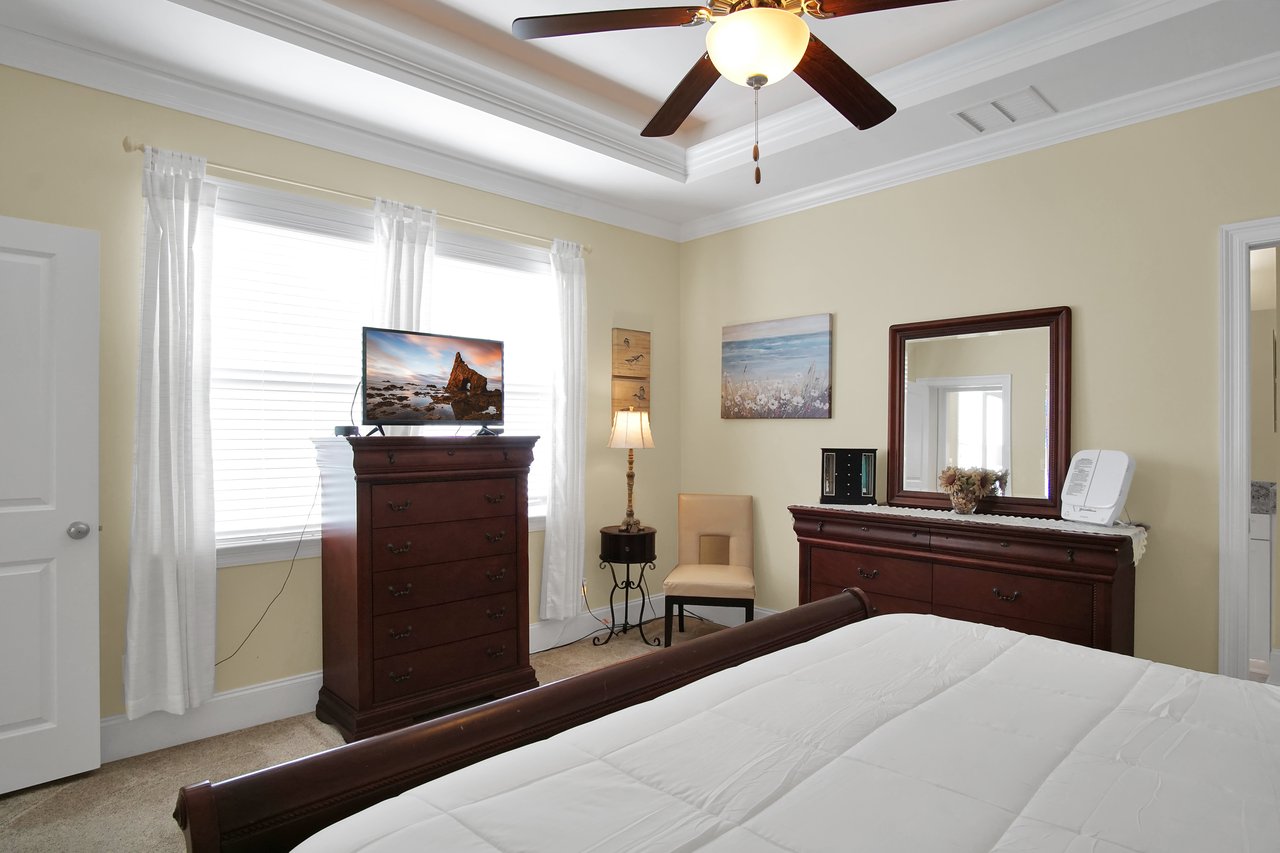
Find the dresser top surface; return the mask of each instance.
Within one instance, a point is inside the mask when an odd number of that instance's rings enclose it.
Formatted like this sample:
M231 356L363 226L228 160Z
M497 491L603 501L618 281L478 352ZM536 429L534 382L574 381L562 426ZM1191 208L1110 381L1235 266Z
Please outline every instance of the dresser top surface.
M793 514L867 520L883 523L923 524L954 529L961 528L976 529L987 528L1002 529L1017 528L1028 532L1039 531L1069 535L1080 534L1102 537L1125 537L1132 542L1135 564L1140 560L1145 549L1147 530L1135 525L1118 525L1107 527L1057 519L992 515L979 513L964 515L951 511L879 505L840 506L836 505L798 504L787 507Z

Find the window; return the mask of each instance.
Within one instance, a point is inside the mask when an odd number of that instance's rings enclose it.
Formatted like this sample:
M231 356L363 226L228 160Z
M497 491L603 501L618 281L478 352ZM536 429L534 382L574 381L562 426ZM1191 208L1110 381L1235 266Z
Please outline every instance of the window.
M507 434L549 436L553 398L551 381L560 359L559 324L555 283L548 251L459 234L438 234L432 286L424 297L424 311L431 331L504 340L504 428ZM545 516L549 478L546 454L535 454L529 477L530 516ZM457 433L456 427L425 428L424 432Z
M237 565L318 555L319 493L313 438L332 436L334 426L360 422L358 391L362 325L375 325L373 288L378 284L371 213L229 182L220 186L214 224L211 403L215 481L215 527L219 565ZM559 353L554 281L546 251L493 240L440 233L434 272L424 303L425 330L505 341L506 430L511 434L546 435L551 423L550 368ZM544 515L548 477L536 458L530 481L530 515ZM425 430L455 435L455 426Z

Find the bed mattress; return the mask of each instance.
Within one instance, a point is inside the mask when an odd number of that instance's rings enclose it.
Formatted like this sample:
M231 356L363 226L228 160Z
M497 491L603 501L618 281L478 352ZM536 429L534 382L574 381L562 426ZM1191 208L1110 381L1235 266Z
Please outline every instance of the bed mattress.
M665 695L422 785L327 828L296 848L307 853L422 851L715 851L719 853L778 853L782 851L1059 851L1069 853L1280 851L1280 688L1200 673L991 627L930 616L903 614L866 620L725 671Z

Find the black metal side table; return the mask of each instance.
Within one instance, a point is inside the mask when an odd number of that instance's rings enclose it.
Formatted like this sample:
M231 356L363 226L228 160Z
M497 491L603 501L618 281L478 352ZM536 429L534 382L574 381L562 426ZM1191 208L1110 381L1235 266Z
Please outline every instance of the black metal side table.
M593 645L605 645L614 635L626 633L633 627L639 631L643 642L648 645L660 645L661 639L655 637L652 641L645 635L643 627L645 607L652 609L644 573L655 569L656 553L656 530L651 527L641 527L633 532L622 531L616 524L601 528L600 569L609 568L614 583L610 596L611 626L607 635L593 638ZM630 590L639 590L641 594L638 622L633 624L629 620ZM622 593L624 604L624 617L620 626L616 619L616 595ZM620 578L616 567L621 564L626 566L624 576ZM638 576L633 580L631 568L633 564L639 566Z

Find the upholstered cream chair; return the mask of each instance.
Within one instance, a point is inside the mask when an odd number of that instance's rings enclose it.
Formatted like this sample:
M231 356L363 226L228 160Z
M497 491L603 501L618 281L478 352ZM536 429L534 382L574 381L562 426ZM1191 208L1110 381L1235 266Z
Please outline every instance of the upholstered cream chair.
M747 495L679 494L678 499L678 526L677 563L662 585L665 597L664 645L670 646L672 637L673 609L678 608L680 632L684 631L684 608L686 604L734 606L745 607L747 621L753 620L755 591L754 570L753 498Z

